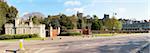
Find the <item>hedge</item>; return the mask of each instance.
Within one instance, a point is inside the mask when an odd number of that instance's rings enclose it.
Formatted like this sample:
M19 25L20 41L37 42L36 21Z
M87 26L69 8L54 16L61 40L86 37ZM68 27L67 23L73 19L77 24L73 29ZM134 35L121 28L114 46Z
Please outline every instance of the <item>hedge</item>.
M81 33L77 32L63 32L59 35L62 36L72 36L81 35Z
M0 40L4 40L13 39L20 39L31 38L38 37L38 35L36 34L16 34L12 35L0 35Z

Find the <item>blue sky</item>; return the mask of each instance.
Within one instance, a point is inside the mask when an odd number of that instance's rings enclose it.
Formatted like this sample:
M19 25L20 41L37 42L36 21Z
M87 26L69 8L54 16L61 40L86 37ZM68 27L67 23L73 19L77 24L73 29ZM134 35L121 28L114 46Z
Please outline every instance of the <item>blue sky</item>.
M50 15L56 15L60 13L63 13L69 15L75 14L78 11L83 12L85 16L86 15L93 15L95 14L100 17L98 18L103 18L103 15L104 13L112 15L113 13L117 13L117 16L115 17L119 18L132 19L141 20L146 19L146 20L150 19L150 10L147 9L150 9L150 4L147 3L150 3L150 1L146 0L7 0L8 4L11 5L15 6L19 11L19 16L23 16L25 14L32 12L40 12L44 14L45 16Z

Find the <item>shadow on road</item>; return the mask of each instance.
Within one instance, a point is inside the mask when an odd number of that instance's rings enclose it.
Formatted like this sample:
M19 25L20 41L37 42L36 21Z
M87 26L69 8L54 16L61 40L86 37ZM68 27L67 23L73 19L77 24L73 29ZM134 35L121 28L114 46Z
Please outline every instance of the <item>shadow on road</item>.
M96 48L92 48L88 49L90 48L85 49L87 48L83 49L79 49L64 51L59 52L61 53L131 53L131 51L135 49L140 47L142 45L148 42L146 41L133 41L135 42L131 41L130 42L122 43L108 44L109 45L100 46Z

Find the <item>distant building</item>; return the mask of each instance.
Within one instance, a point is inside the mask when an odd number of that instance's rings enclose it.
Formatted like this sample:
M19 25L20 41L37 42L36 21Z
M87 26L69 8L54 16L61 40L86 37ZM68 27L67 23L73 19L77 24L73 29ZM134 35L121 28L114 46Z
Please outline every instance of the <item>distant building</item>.
M35 25L34 23L33 25L32 18L30 18L28 23L25 23L20 20L21 19L16 18L15 20L15 24L7 24L9 23L5 24L5 34L37 34L41 36L39 37L46 37L45 30L45 25L43 24Z
M124 20L123 24L122 25L122 30L128 32L149 32L150 30L150 22L144 22L138 21L128 20Z
M79 29L81 29L85 27L83 19L83 13L77 12L77 15L76 15L78 19L78 22L80 22L76 24L78 24L77 27Z
M104 14L104 16L103 20L109 19L109 14Z
M150 22L145 22L143 23L137 23L127 24L123 24L123 28L121 29L126 30L150 30Z
M77 12L77 17L79 18L83 18L83 13Z

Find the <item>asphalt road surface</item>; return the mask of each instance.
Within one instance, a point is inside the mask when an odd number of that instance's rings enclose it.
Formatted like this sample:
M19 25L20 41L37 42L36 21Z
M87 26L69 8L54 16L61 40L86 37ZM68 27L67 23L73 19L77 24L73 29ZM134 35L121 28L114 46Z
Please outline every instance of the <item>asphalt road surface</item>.
M59 40L60 39L54 40L49 40L41 41L43 40L33 41L29 41L31 42L26 41L24 42L24 46L26 50L27 53L134 53L138 52L135 50L139 48L143 45L147 43L149 43L150 36L149 35L149 34L134 34L130 35L117 36L109 37L92 37L88 38L76 37L60 37L63 39ZM10 49L8 50L13 50L18 49L18 42L0 42L0 53L3 53L4 51ZM149 53L149 47L146 47L146 48L142 50L142 52L147 53Z
M139 51L137 52L140 53L150 53L150 45L148 45Z

